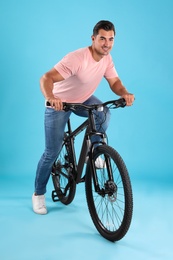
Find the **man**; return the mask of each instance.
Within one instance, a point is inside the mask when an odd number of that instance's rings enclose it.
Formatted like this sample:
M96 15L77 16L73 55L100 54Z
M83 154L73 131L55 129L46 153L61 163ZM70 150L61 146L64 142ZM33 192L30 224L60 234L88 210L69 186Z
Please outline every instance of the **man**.
M32 197L33 209L36 214L46 214L47 212L45 201L46 186L51 173L52 165L60 151L63 138L65 125L71 113L70 111L66 112L62 111L62 102L81 103L89 104L98 103L102 103L93 94L103 77L106 79L112 91L117 95L123 97L126 101L127 106L131 106L134 100L134 95L129 93L123 85L119 78L114 66L110 53L114 43L115 31L114 25L108 21L102 20L96 24L93 30L92 41L92 45L88 47L82 48L68 54L49 71L42 76L40 82L41 90L46 100L51 104L51 108L46 108L45 115L45 150L38 164L35 181L35 191ZM110 115L109 111L106 107L107 111L107 115L106 119L102 125L103 131L107 129ZM85 111L75 112L81 116L87 116ZM100 111L98 115L101 121L104 114Z

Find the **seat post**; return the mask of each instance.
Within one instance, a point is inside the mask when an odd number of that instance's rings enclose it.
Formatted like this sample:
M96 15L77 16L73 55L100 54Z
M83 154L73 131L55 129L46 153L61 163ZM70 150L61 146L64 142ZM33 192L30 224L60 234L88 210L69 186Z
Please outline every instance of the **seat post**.
M71 134L72 131L71 126L70 116L67 122L67 125L68 129L67 130L68 134Z

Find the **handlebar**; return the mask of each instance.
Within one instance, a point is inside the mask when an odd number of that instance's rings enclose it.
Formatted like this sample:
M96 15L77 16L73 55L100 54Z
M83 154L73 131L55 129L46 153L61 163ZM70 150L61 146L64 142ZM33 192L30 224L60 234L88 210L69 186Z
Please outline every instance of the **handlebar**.
M97 104L87 105L80 103L69 103L63 102L63 109L64 111L75 110L79 108L85 108L83 109L90 111L88 110L93 110L102 111L105 106L109 105L109 108L113 109L121 107L125 107L126 106L126 102L124 98L120 98L120 99L108 101L101 104ZM50 106L51 108L51 105L49 101L46 101L46 106L48 107Z

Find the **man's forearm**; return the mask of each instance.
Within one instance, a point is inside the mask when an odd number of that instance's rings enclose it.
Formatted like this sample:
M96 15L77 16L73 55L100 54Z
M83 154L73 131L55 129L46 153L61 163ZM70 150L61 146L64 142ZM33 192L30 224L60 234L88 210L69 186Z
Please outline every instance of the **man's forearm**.
M113 92L117 95L122 96L128 94L129 94L129 93L125 87L123 85L120 79L118 79L113 85L111 88Z
M53 91L52 93L53 87L53 81L49 78L47 78L44 74L40 80L40 87L42 92L44 96L47 100L51 98L54 98Z

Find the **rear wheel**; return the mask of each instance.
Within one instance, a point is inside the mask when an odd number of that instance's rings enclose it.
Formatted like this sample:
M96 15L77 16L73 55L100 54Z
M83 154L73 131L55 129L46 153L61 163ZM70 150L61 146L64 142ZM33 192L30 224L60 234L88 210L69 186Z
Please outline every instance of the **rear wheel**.
M59 155L52 168L52 179L55 190L52 193L52 197L53 201L60 201L64 204L66 205L70 204L73 200L75 195L76 189L76 184L74 180L72 172L73 170L72 164L70 162L70 157L71 155L69 147L68 142L69 141L65 140L62 146L62 148Z
M106 145L101 145L96 148L94 153L93 168L89 160L86 171L86 179L85 183L86 193L87 202L90 214L94 224L100 234L105 238L111 241L115 241L119 240L124 237L128 230L132 219L133 203L132 191L130 179L125 165L121 157L113 148ZM100 165L97 165L97 163L99 157Z

